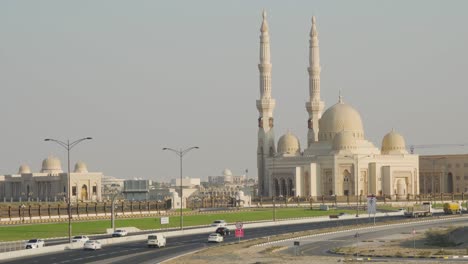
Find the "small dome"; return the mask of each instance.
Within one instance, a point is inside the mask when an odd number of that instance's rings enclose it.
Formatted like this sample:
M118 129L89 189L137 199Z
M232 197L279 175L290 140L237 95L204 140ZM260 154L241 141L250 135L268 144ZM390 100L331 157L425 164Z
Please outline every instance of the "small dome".
M41 172L44 173L59 173L63 172L61 168L61 163L59 159L51 156L46 159L44 159L42 163L42 167Z
M341 131L334 137L333 144L333 149L336 150L345 150L356 149L357 146L355 137L354 137L352 132L348 131Z
M222 173L223 176L232 176L232 174L231 170L230 170L226 168L226 169L223 170Z
M85 163L81 161L78 161L75 165L75 167L74 172L77 173L88 173L87 167Z
M391 132L387 133L384 137L382 141L382 145L381 150L382 154L407 154L405 141L402 135L401 135L393 130Z
M299 154L300 152L300 144L298 138L294 135L292 134L288 131L285 135L281 136L278 142L278 153L281 154Z
M20 166L19 169L18 174L27 174L31 173L31 170L29 166L25 164L24 164Z
M351 106L347 104L342 102L340 98L340 102L339 102L326 110L319 121L319 141L332 140L335 136L338 133L345 130L351 132L356 139L364 139L364 131L362 121L359 112Z

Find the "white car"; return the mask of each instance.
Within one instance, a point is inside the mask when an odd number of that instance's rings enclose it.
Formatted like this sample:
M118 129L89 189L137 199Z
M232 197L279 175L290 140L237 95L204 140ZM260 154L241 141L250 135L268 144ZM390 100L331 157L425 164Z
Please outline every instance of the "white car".
M211 233L208 238L208 242L222 242L224 241L224 237L221 234L217 233Z
M45 245L45 241L42 239L32 239L25 243L25 248L28 249L44 247Z
M90 239L86 236L82 235L80 236L74 236L72 239L72 243L74 243L79 242L84 243Z
M84 243L84 249L86 250L88 249L93 250L102 249L102 246L100 242L96 240L89 240Z
M215 220L211 225L211 226L216 227L225 227L227 226L227 222L226 224L225 220Z
M150 234L152 235L148 235L147 244L148 247L158 247L158 248L167 246L166 245L166 238L164 235L160 234Z
M129 233L127 231L122 229L117 229L119 230L115 230L112 235L112 237L120 237L125 236Z

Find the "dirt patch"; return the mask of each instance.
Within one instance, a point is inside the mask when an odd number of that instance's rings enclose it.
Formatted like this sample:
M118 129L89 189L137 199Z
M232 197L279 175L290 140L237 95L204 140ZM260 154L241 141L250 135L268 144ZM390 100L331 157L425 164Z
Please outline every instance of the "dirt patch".
M441 227L429 229L424 232L420 232L416 234L408 233L403 233L385 237L377 240L370 240L360 241L356 246L339 248L334 249L335 252L347 256L355 256L357 255L374 257L377 256L400 257L435 257L455 255L468 255L468 227Z

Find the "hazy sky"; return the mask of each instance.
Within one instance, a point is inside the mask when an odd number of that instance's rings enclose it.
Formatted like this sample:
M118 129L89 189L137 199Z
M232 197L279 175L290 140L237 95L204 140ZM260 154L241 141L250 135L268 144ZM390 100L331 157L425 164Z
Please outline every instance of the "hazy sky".
M307 115L304 103L308 100L308 42L312 14L317 17L322 65L321 94L327 108L336 103L340 88L346 101L361 113L367 138L380 148L382 137L393 128L405 137L407 144L467 143L468 121L467 92L468 46L467 1L206 1L31 1L0 1L0 81L1 101L0 174L16 173L20 164L28 164L34 172L40 170L42 160L50 155L59 156L66 171L66 150L42 139L47 138L70 140L91 136L94 140L82 143L71 151L72 166L78 160L84 161L90 170L122 178L138 177L160 181L179 176L179 159L174 153L162 151L162 147L181 148L200 146L184 157L184 176L205 178L210 175L219 175L224 168L230 168L234 174L243 174L247 168L251 177L256 175L257 122L258 114L255 103L259 96L258 65L259 38L262 8L267 11L271 38L272 74L272 93L277 102L275 110L275 131L277 139L289 129L300 138L302 147L306 145ZM433 148L416 151L420 153L468 153L468 148Z

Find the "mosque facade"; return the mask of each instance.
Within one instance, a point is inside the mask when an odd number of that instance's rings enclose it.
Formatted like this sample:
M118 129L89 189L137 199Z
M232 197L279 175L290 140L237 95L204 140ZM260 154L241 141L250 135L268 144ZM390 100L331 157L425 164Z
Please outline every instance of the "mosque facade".
M321 74L318 34L316 20L313 16L309 44L309 85L308 90L310 95L305 107L309 117L304 126L307 131L307 142L302 150L299 138L289 131L280 137L276 146L274 131L274 110L276 102L272 95L272 89L269 29L264 11L260 32L260 61L258 65L260 76L260 98L255 102L259 113L258 124L258 141L257 156L258 178L258 191L261 196L291 196L312 197L333 195L334 196L364 196L371 195L391 197L393 199L401 199L419 194L419 162L418 155L408 153L403 136L392 129L383 137L380 149L365 138L364 126L359 112L340 96L338 102L324 111L325 105L320 96L320 72Z
M68 186L67 172L62 171L60 159L54 157L50 157L43 160L42 167L40 172L32 172L28 165L21 165L17 174L0 175L0 199L4 201L55 201L64 200L69 190L71 190L71 201L101 201L101 191L102 189L101 180L104 175L100 172L88 172L87 165L83 162L77 162L73 170L70 174L70 185Z

